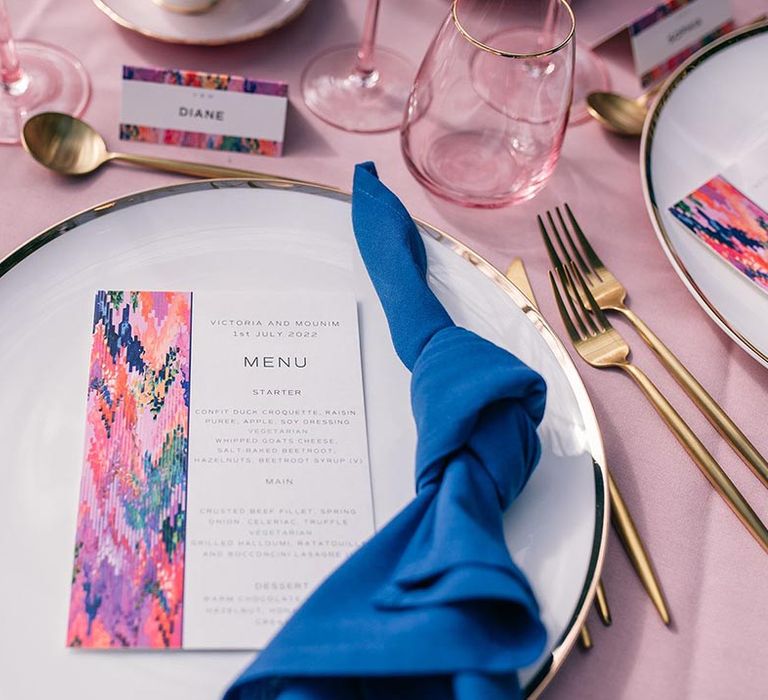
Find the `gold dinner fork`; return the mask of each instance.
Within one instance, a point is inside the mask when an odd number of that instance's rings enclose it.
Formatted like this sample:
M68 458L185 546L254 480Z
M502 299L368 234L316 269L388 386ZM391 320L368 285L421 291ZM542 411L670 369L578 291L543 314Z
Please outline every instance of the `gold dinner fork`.
M569 246L565 245L550 210L546 213L552 233L564 258L566 264L576 263L583 277L599 307L603 310L613 310L622 313L635 327L643 339L678 383L721 435L739 455L763 484L768 488L768 463L765 459L722 408L682 363L653 332L625 303L627 291L617 278L606 268L585 236L569 206L565 204L565 210L579 246L574 241L558 206L555 210L560 227ZM548 235L542 219L538 217L539 224L552 265L556 270L563 264Z
M553 270L549 275L557 306L568 334L578 354L594 368L620 368L634 380L713 487L726 502L749 532L768 553L768 530L730 479L699 439L666 398L640 369L629 361L630 348L622 336L614 329L597 303L576 264L572 262L567 265L562 265L556 270L563 292L559 290Z

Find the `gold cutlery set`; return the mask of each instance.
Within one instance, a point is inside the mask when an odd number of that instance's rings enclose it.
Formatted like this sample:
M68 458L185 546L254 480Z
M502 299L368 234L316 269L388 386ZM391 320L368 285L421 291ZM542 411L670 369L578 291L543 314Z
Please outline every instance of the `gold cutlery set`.
M764 485L768 488L768 463L733 421L683 364L626 304L626 289L606 267L592 247L569 207L564 204L565 218L559 206L536 219L552 265L549 276L556 303L571 342L578 353L587 363L597 368L617 368L627 373L635 382L713 487L760 545L768 552L768 529L711 454L676 410L639 367L629 362L630 346L610 323L605 311L623 314L686 393L730 446L742 459ZM639 577L665 624L670 624L669 610L648 555L616 483L608 474L613 523ZM515 260L506 273L535 306L535 300L521 260ZM603 622L610 625L610 613L601 583L596 594L596 606ZM592 645L587 627L582 630L582 643L587 649Z

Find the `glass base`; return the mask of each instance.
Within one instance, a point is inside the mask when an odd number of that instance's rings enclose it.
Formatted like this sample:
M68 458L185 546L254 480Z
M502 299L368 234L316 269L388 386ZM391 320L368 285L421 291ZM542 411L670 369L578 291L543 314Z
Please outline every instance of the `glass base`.
M586 100L589 93L597 91L609 91L611 86L610 78L603 60L584 44L577 42L575 48L574 89L569 124L577 124L582 123L589 119Z
M385 49L376 48L374 54L375 71L370 76L362 76L354 72L358 47L353 45L333 49L315 58L307 67L302 77L302 92L305 103L314 114L329 124L348 131L361 132L381 132L398 128L402 122L406 103L416 70L409 61L397 54Z
M526 144L511 141L505 132L467 131L442 135L430 144L423 160L423 170L413 162L406 139L402 144L404 158L410 171L422 185L435 195L452 202L470 208L498 208L516 204L529 200L543 188L553 171L559 149L548 154L530 153Z
M20 142L22 125L29 117L41 112L54 111L80 117L89 102L91 91L89 78L82 63L63 49L40 42L18 41L15 45L24 75L17 83L0 90L0 143L15 144Z

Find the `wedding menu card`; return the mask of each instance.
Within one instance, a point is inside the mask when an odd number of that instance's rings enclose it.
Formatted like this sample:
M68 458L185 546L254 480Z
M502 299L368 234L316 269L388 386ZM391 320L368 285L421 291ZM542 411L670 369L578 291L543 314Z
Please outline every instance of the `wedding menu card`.
M768 293L768 169L768 138L764 138L748 155L707 182L670 208L671 213L691 232L721 258Z
M71 646L115 648L261 649L312 590L374 531L356 304L351 294L266 294L203 292L101 291L96 294L87 398L87 426L78 515L67 642Z

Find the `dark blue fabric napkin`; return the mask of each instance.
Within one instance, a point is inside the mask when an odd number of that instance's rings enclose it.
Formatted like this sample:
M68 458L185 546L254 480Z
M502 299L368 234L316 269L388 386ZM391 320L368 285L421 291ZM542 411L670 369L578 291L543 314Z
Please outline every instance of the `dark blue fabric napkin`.
M416 495L412 502L343 564L311 596L225 694L225 700L497 700L519 697L516 669L534 662L547 642L532 589L504 546L502 512L523 488L541 452L536 430L545 409L544 379L511 354L454 323L426 283L427 257L417 228L399 200L379 180L372 162L356 167L352 205L353 224L360 252L382 303L397 354L412 373L412 405L418 431L415 465Z

